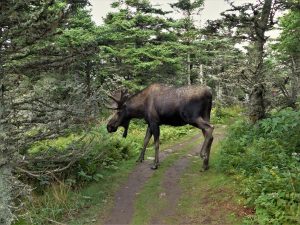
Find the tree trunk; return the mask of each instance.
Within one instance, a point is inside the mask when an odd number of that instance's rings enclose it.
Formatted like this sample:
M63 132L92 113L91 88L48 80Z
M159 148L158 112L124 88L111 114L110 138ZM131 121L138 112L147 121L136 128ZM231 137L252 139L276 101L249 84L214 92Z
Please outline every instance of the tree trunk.
M265 88L263 84L258 84L256 85L255 85L250 95L250 101L249 105L250 110L249 114L250 120L254 123L261 119L263 119L265 116L265 110Z
M11 171L12 171L8 157L7 153L11 143L7 143L6 139L8 133L6 127L2 121L7 117L6 112L7 109L5 104L4 97L4 93L5 89L3 84L1 84L0 97L0 225L7 225L11 224L13 220L13 216L10 206L12 202L12 190L13 184L11 180L13 176Z
M5 85L1 82L4 80L0 79L0 88L1 86L0 93L0 225L4 225L11 224L14 219L14 215L13 215L12 211L13 201L13 194L12 194L15 183L16 184L12 173L11 158L9 153L13 153L14 143L9 142L11 133L8 126L4 121L8 115L8 107L11 107L6 104L4 95L5 89Z
M254 46L254 50L251 57L252 57L254 63L253 80L255 85L253 87L250 95L249 112L250 120L254 123L261 119L265 117L265 110L266 112L265 103L265 88L263 83L265 79L263 68L264 62L264 47L266 40L265 33L268 29L268 24L272 6L272 0L265 0L263 7L261 16L257 22L255 29L256 37L256 41Z
M190 57L190 53L188 53L187 56L187 84L190 85L191 85L191 64Z
M12 185L10 179L12 176L11 168L8 163L3 153L0 153L0 225L9 225L12 223L13 219L13 215L9 206L11 205L12 200L11 196L12 190Z
M200 64L199 71L198 80L201 85L205 84L204 83L203 70L203 66L204 65Z
M290 103L289 105L294 108L296 108L296 104L298 95L299 94L298 91L300 87L299 83L300 81L300 57L293 57L292 60L292 74L293 72L291 79L291 96Z

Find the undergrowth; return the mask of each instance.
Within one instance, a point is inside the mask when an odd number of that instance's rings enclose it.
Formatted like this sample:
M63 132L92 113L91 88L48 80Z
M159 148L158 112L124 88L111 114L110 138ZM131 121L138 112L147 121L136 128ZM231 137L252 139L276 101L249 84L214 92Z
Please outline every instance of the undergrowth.
M211 116L211 120L212 124L229 124L232 120L236 120L237 118L241 118L243 114L243 109L241 106L237 105L236 105L229 107L223 107L216 103L216 106L212 109Z
M31 154L49 154L54 156L64 152L70 145L84 146L89 148L79 161L65 171L62 180L58 179L57 182L48 182L44 180L40 180L34 183L34 190L30 198L25 203L26 210L21 213L16 224L48 224L57 222L63 218L70 217L75 214L81 208L86 207L86 202L90 202L81 193L81 189L83 189L91 183L102 183L105 187L102 191L109 191L107 188L112 181L110 175L121 169L119 167L129 160L127 164L133 166L133 161L137 156L142 146L143 140L146 130L146 125L139 121L131 122L127 138L122 138L122 129L119 129L116 134L108 134L105 125L100 125L96 126L86 134L86 138L79 142L81 134L72 134L66 137L61 137L57 139L38 142L27 151ZM188 126L180 127L176 127L162 126L161 133L160 143L168 143L178 139L190 133L192 128ZM99 197L104 198L105 192ZM87 146L83 142L90 142Z
M254 125L251 124L245 120L240 120L233 124L228 130L228 137L222 142L218 161L218 168L222 171L234 176L240 184L241 193L246 199L247 205L254 208L256 212L254 216L246 220L245 223L250 224L300 224L300 125L300 111L294 111L291 109L287 109L274 113L268 118L261 121Z

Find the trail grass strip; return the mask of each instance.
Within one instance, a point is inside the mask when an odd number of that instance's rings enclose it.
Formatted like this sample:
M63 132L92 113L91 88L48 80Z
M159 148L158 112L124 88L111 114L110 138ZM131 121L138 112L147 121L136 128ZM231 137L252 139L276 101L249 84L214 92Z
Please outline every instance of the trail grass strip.
M233 180L216 169L215 167L218 154L218 143L223 137L224 131L222 127L215 130L215 140L212 151L210 166L210 170L203 173L199 173L199 164L203 162L198 158L193 158L182 175L180 182L181 195L176 205L174 210L171 214L164 217L159 221L159 224L168 224L177 225L181 224L198 225L202 224L215 225L238 225L243 224L243 218L248 215L253 213L251 209L245 208L242 204L242 200L237 193L236 188L237 184L235 184Z
M163 219L171 217L174 215L177 204L182 192L181 188L179 184L180 183L180 179L187 167L189 166L191 159L195 158L199 158L199 153L202 146L198 144L192 148L189 152L175 162L174 165L167 169L162 179L161 185L164 191L160 195L161 198L165 198L165 200L167 207L161 210L158 216L151 219L151 224L164 224ZM197 166L199 171L202 166L202 162L203 161L199 162Z
M139 192L135 204L135 209L133 218L131 224L137 225L150 224L153 222L154 224L158 224L157 220L152 218L157 218L165 209L171 207L172 201L174 200L169 201L166 197L168 192L168 195L173 196L176 194L177 190L173 190L174 186L171 186L176 183L176 178L173 182L171 176L169 181L170 187L166 182L164 186L162 183L166 174L167 177L171 172L175 177L180 177L180 172L184 170L185 166L179 164L189 159L181 157L186 155L194 146L198 146L200 142L200 138L194 138L186 145L177 145L175 149L179 148L181 151L175 152L171 155L166 158L159 169L153 175L144 186L140 193ZM168 211L165 212L168 214ZM174 167L175 162L175 169Z
M160 169L153 174L143 188L136 199L134 216L131 224L136 225L144 225L148 224L163 225L192 224L196 225L207 224L211 225L215 224L222 225L227 225L241 224L244 217L251 213L248 208L243 207L235 189L236 184L228 177L216 170L215 165L218 153L216 151L218 143L224 136L224 127L217 127L214 133L215 139L212 150L211 161L211 167L209 171L199 172L203 162L198 155L201 147L200 139L194 141L182 148L180 152L176 152L166 158Z
M115 203L109 215L105 220L104 224L129 224L132 220L133 215L135 211L134 206L135 201L141 190L149 179L151 177L155 174L162 173L159 171L163 171L163 165L158 171L154 171L149 168L153 160L150 161L145 161L144 163L137 165L133 172L129 175L128 179L115 194ZM172 152L172 153L182 149L185 146L192 142L193 143L200 136L198 135L190 139L182 144L179 144L167 150L160 153L160 161L164 163L160 164L162 165L166 164L165 159Z

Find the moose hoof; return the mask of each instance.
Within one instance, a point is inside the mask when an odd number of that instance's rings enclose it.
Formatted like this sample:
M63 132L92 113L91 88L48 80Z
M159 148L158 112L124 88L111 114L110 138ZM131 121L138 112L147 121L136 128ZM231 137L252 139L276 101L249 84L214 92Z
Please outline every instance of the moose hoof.
M158 169L158 165L154 164L156 165L152 165L151 168L153 170L154 170Z
M203 166L200 170L200 172L204 172L208 170L209 168L209 166L207 165L203 165Z

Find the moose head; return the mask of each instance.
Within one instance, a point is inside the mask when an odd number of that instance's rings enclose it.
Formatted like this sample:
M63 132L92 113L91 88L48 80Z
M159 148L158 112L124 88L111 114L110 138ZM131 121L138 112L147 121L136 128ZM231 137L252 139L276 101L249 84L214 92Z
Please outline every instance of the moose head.
M116 132L119 126L120 128L120 126L124 127L123 137L126 138L128 130L130 119L128 119L127 114L127 110L126 103L127 99L128 101L129 95L127 90L122 90L120 94L120 98L119 99L111 95L108 95L108 97L112 99L116 104L116 107L106 107L110 109L116 110L115 114L112 117L109 121L107 125L107 130L109 133L114 132Z

